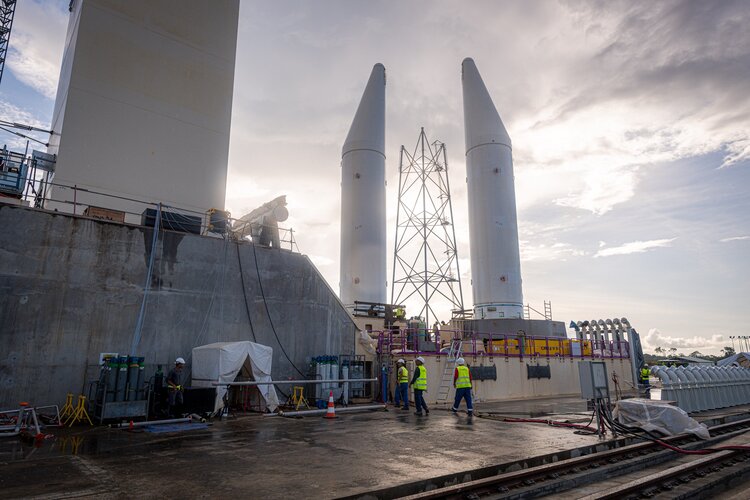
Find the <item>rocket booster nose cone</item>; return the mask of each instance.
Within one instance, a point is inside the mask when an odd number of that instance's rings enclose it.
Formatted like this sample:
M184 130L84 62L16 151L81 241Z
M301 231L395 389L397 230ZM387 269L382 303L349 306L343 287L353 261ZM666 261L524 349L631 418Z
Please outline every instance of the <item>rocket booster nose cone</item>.
M356 150L372 150L385 156L385 67L380 63L376 63L372 70L342 149L342 157L349 152Z
M497 143L511 148L512 144L509 136L478 70L472 58L465 58L462 64L462 78L466 150L467 154L472 148L482 145Z

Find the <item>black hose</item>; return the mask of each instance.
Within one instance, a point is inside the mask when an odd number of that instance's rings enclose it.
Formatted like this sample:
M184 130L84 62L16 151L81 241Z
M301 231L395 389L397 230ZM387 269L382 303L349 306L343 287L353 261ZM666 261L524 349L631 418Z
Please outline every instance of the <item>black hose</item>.
M244 303L252 335L253 341L257 343L257 340L255 334L248 303L248 299L247 295L241 258L239 247L239 242L236 246L237 252L237 256L239 265L239 269L244 300Z
M278 344L285 357L294 369L305 379L306 375L298 369L287 353L280 341L272 320L263 288L259 268L255 244L253 241L252 245L258 282L264 305L271 328Z

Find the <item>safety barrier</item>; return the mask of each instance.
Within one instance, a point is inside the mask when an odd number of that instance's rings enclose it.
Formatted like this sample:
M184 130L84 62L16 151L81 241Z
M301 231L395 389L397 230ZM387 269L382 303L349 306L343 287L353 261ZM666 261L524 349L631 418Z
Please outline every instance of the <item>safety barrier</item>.
M401 329L370 332L373 336L377 335L377 350L379 354L393 354L398 353L428 356L447 355L453 340L461 339L461 354L467 356L523 357L543 357L550 358L557 357L587 359L608 359L630 358L629 343L623 340L609 341L571 339L558 337L538 337L514 334L484 333L479 332L473 333L442 329L436 332L426 329Z
M674 367L655 366L651 368L651 373L660 379L663 386L661 394L661 400L675 401L678 406L687 412L697 412L746 404L750 403L750 370L739 367L698 366Z

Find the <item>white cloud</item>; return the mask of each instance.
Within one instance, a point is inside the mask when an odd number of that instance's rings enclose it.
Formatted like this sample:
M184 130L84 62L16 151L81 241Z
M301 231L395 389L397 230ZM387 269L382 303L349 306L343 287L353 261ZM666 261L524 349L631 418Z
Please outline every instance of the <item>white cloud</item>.
M0 119L11 122L21 123L27 125L40 128L48 127L48 124L42 122L28 110L24 109L2 99L0 99Z
M730 237L719 240L721 242L726 242L737 241L750 240L750 236L738 236L734 237Z
M49 2L27 1L18 3L9 49L6 68L13 72L16 78L49 99L54 99L56 93L64 45L68 15L67 11L60 8L63 3Z
M331 258L326 256L314 255L307 255L310 259L316 266L320 267L324 267L331 266L337 262Z
M574 247L570 244L558 242L551 244L547 244L543 243L535 245L525 240L520 240L520 246L521 262L544 261L564 261L572 257L578 257L586 255L585 251Z
M744 137L726 145L726 155L720 167L721 168L725 168L750 159L750 138Z
M0 98L0 119L7 121L44 129L49 127L49 123L44 123L40 120L31 112L4 100ZM10 148L21 149L27 144L25 138L2 131L3 135L3 143ZM16 131L32 137L34 137L45 142L48 137L44 134L22 130L16 130ZM35 143L31 143L35 147L37 147Z
M668 247L677 238L673 238L669 239L663 239L644 241L636 241L627 243L617 247L605 248L598 251L593 257L604 257L616 255L625 255L635 253L642 253L653 248Z
M652 327L642 339L645 349L652 351L658 347L666 349L670 348L695 350L704 349L713 349L725 347L725 340L723 335L719 334L715 334L710 337L699 336L685 337L675 337L662 334L660 330Z

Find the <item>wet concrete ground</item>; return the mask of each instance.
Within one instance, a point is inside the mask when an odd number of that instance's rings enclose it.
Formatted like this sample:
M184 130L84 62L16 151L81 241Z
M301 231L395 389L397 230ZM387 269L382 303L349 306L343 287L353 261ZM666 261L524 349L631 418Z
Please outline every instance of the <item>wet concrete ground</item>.
M456 416L445 410L433 409L429 417L417 417L410 411L392 410L341 415L335 421L312 416L302 419L250 416L215 422L207 429L179 433L153 434L138 430L95 428L52 429L56 437L33 447L14 438L0 439L0 498L43 497L49 498L102 497L180 497L195 498L230 494L254 498L304 497L325 498L349 495L444 474L506 462L597 443L598 437L574 434L571 430L532 424L510 423L475 417L471 420L464 414ZM557 414L550 418L589 421L583 400L563 399L481 404L479 410L514 416L539 416L549 410Z

